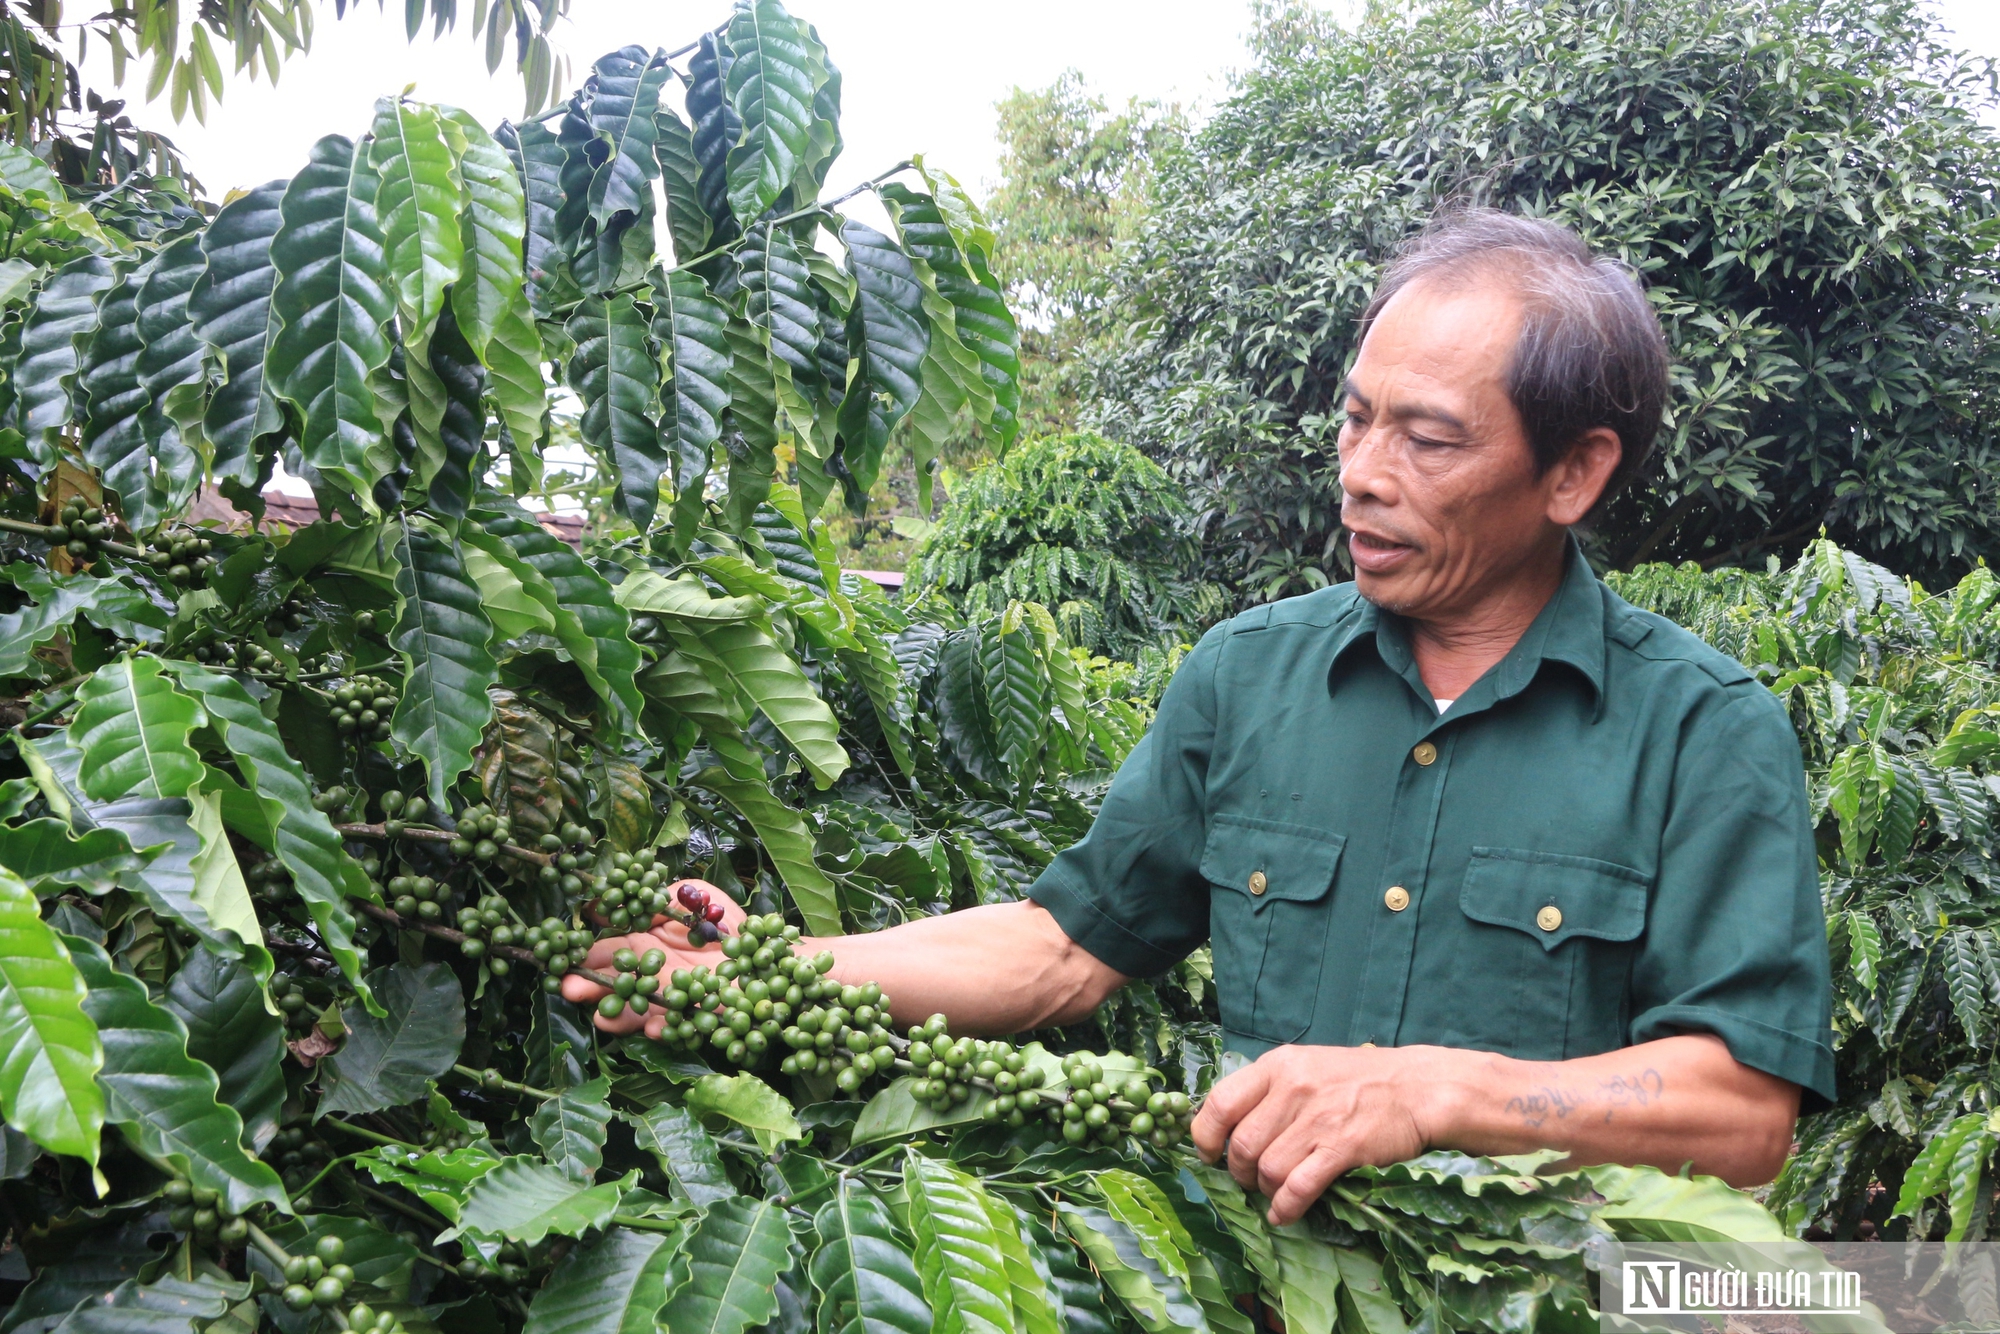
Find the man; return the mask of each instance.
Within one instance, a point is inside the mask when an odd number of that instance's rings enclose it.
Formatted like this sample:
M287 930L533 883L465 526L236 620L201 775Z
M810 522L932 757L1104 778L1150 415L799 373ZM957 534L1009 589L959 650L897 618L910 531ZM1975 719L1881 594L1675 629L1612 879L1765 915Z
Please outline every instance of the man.
M1781 704L1732 660L1612 595L1591 573L1569 533L1642 466L1661 421L1668 367L1659 325L1632 277L1551 224L1477 210L1446 218L1390 268L1364 318L1338 447L1355 582L1250 611L1208 633L1179 669L1150 732L1119 771L1089 836L1057 859L1022 903L979 908L829 942L839 979L880 981L902 1023L941 1010L959 1032L1010 1032L1077 1021L1131 977L1157 974L1208 940L1228 1045L1258 1059L1216 1083L1193 1126L1198 1149L1269 1198L1273 1223L1294 1220L1342 1171L1442 1147L1486 1154L1554 1147L1577 1161L1686 1165L1744 1186L1770 1180L1786 1155L1802 1091L1830 1098L1829 978L1810 818L1798 748ZM572 978L572 1000L601 994Z

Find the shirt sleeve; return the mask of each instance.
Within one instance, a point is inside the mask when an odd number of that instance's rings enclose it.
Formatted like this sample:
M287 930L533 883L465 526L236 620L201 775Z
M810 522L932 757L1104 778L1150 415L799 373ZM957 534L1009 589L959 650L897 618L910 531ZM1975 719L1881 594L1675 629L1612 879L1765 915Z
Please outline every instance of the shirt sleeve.
M1748 682L1726 688L1718 708L1691 723L1679 756L1646 934L1632 974L1632 1043L1695 1031L1720 1036L1738 1062L1795 1083L1807 1091L1805 1111L1815 1110L1834 1097L1830 968L1807 787L1795 734L1780 704L1760 685Z
M1130 977L1151 976L1163 972L1208 939L1209 889L1199 870L1205 838L1206 776L1214 736L1216 663L1229 630L1226 624L1211 630L1177 669L1150 728L1117 771L1088 835L1058 856L1029 890L1029 897L1049 911L1072 940L1108 966Z

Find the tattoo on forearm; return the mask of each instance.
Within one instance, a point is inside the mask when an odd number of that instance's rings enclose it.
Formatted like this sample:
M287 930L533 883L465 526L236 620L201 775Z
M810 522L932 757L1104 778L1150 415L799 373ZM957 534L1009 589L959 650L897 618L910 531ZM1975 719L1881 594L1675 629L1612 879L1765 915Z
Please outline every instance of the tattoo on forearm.
M1602 1111L1602 1122L1610 1123L1617 1109L1649 1106L1664 1094L1664 1080L1656 1068L1648 1068L1636 1074L1611 1076L1592 1085L1543 1085L1537 1090L1510 1098L1505 1108L1508 1114L1518 1116L1524 1126L1537 1130L1550 1120L1563 1121Z

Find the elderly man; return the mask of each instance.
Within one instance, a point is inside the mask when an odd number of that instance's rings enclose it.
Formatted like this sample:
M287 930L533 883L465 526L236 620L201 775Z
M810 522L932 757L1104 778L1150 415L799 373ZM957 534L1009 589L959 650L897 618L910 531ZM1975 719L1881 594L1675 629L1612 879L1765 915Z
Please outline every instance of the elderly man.
M901 1023L941 1010L959 1031L1010 1032L1079 1020L1131 977L1158 974L1207 941L1229 1047L1257 1058L1213 1087L1193 1128L1199 1150L1269 1197L1273 1222L1293 1220L1343 1171L1444 1147L1485 1154L1556 1148L1576 1161L1686 1165L1745 1186L1770 1180L1785 1156L1802 1094L1832 1095L1828 966L1805 785L1796 742L1780 703L1734 662L1658 617L1636 611L1596 580L1569 532L1641 468L1661 421L1668 365L1659 325L1633 278L1558 226L1479 210L1445 218L1391 266L1364 317L1338 447L1355 582L1248 611L1207 634L1179 669L1149 733L1118 772L1089 836L1055 860L1024 902L963 911L867 935L808 943L833 952L838 978L881 982ZM572 1000L598 994L571 978Z

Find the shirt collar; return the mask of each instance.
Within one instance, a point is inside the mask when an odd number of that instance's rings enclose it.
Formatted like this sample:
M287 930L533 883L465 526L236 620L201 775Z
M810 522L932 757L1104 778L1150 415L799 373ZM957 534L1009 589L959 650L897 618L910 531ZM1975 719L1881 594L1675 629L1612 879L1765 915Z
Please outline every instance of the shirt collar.
M1607 651L1603 591L1573 535L1569 540L1563 583L1508 654L1457 701L1447 716L1454 717L1519 693L1531 683L1544 662L1561 662L1573 668L1590 686L1594 703L1593 722L1602 717ZM1357 643L1370 641L1384 664L1423 694L1409 641L1407 621L1360 598L1355 611L1337 631L1329 671L1337 667Z

